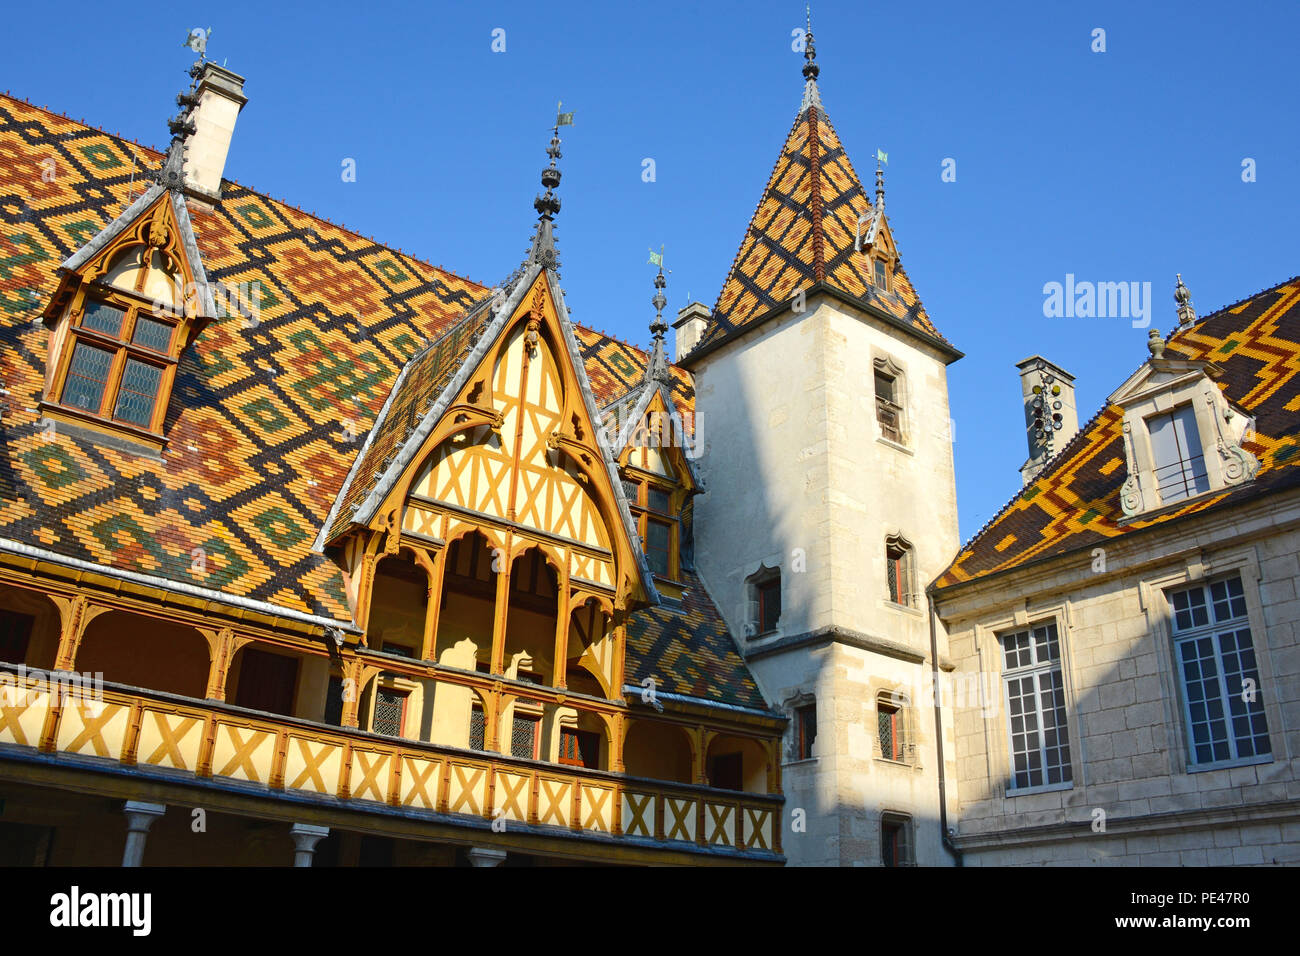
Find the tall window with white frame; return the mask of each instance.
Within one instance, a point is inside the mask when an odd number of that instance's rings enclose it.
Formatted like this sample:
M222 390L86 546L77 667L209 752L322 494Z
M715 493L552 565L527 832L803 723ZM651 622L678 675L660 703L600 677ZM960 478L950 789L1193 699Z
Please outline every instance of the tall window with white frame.
M1202 445L1192 405L1188 403L1165 414L1157 415L1147 419L1153 457L1154 476L1161 503L1169 503L1198 495L1210 489Z
M1001 635L1004 660L1004 681L1007 710L1011 765L1010 791L1072 784L1072 775L1059 640L1055 621L1050 621L1027 629Z
M1195 769L1272 761L1272 752L1243 587L1239 575L1170 592L1175 659L1182 686L1190 765Z

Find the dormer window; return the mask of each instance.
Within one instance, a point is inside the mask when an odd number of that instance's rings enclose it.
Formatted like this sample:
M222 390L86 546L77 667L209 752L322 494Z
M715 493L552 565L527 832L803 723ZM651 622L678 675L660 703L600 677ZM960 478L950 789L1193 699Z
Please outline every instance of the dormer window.
M103 419L156 433L162 424L158 398L165 381L169 389L177 360L170 354L177 318L155 312L152 306L106 289L102 300L87 297L80 314L73 314L64 351L68 357L66 369L56 373L56 389L51 391L60 405Z
M1258 460L1241 446L1252 420L1232 404L1215 382L1223 372L1210 362L1152 358L1109 398L1122 412L1126 477L1120 493L1124 516L1137 517L1206 494L1217 492L1252 480L1260 466Z
M1192 405L1188 403L1169 413L1154 416L1146 420L1153 456L1153 474L1161 503L1169 503L1203 493L1210 488L1205 462L1204 450L1198 430Z
M881 292L888 291L888 272L886 264L883 259L877 258L874 262L874 283Z
M159 450L166 443L162 431L180 354L216 311L200 262L189 252L194 242L183 200L156 186L137 201L133 218L113 225L63 264L63 277L43 316L51 331L45 394L40 410L50 419Z

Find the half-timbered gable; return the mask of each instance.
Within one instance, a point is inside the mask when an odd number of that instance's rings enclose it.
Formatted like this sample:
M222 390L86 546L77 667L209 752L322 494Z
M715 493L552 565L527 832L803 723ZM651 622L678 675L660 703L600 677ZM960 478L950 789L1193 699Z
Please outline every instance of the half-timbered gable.
M670 453L658 464L614 442L599 411L643 384L654 355L571 323L559 288L551 219L558 210L557 137L530 256L499 288L471 282L227 181L218 172L242 96L240 77L202 61L182 104L199 113L172 122L177 138L165 156L0 96L0 187L22 198L16 212L0 203L0 398L0 683L23 691L0 700L0 773L6 804L34 820L70 797L57 782L73 755L82 793L190 803L197 786L222 795L236 820L289 820L306 847L334 827L339 862L356 857L358 819L401 860L456 863L469 849L597 860L779 862L780 775L774 745L784 723L767 705L702 584L683 566L680 580L655 580L642 543L641 502L628 500L620 465L631 459L663 486L690 467ZM690 417L692 376L671 365L659 371L654 409ZM757 770L732 794L709 777L709 754L746 748ZM48 692L48 674L87 671L100 682L86 706ZM119 394L141 374L131 361L161 371L146 410L118 415ZM74 354L83 344L111 358L87 386ZM119 826L76 811L90 829ZM40 175L49 154L57 157L58 177Z

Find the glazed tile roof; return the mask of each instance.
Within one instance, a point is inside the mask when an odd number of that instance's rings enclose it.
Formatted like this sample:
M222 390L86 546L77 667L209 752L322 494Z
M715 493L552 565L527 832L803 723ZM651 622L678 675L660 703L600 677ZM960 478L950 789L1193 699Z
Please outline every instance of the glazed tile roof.
M1111 404L1101 409L1045 468L1038 478L1022 490L965 546L932 586L942 589L1039 560L1096 545L1122 535L1300 485L1300 309L1300 278L1293 278L1205 318L1169 339L1164 358L1213 362L1225 371L1219 383L1228 399L1255 418L1255 435L1241 445L1262 463L1254 481L1189 502L1185 507L1146 519L1121 523L1120 489L1126 476L1121 409Z
M703 351L790 303L798 291L821 281L843 293L881 311L931 341L953 349L933 325L900 262L895 270L891 292L883 292L869 280L870 259L854 247L859 233L859 216L873 217L872 204L819 100L800 111L789 133L712 312L712 319L696 351Z
M236 316L213 322L182 357L165 426L168 442L162 461L62 434L44 435L39 426L49 333L36 318L57 284L56 268L142 195L161 154L7 96L0 96L0 497L0 535L72 558L211 589L345 622L350 620L340 572L331 560L310 548L401 369L418 353L432 369L427 387L411 394L412 409L437 381L456 351L448 334L489 289L229 181L214 213L191 208L194 232L211 283L260 283L260 315L252 327ZM574 328L596 402L604 404L637 387L649 359L644 351L596 331ZM748 672L708 631L698 644L669 652L718 677L712 685L750 700L758 693ZM663 610L637 626L647 638L667 644L692 639L693 629ZM674 398L682 410L694 406L690 373L674 367ZM703 684L668 674L666 690L687 693ZM54 179L41 176L47 158L55 159ZM199 547L207 557L198 571L192 554Z
M655 679L657 690L705 699L719 699L742 706L764 709L768 706L741 657L722 617L694 574L683 571L683 582L687 589L680 610L662 606L638 613L628 625L625 684L640 686L647 677Z

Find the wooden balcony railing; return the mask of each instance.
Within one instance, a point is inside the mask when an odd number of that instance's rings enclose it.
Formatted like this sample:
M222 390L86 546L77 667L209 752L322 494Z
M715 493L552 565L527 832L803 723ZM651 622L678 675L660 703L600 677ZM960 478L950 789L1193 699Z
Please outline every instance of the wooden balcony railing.
M101 699L90 700L0 664L0 759L6 745L109 761L146 771L155 767L174 780L178 771L200 779L240 781L266 787L269 796L285 792L341 799L364 811L366 803L390 805L419 813L473 817L642 841L659 841L675 849L726 848L748 855L771 857L780 853L780 795L742 794L529 761L493 753L479 753L331 727L299 719L257 714L225 704L104 683Z

